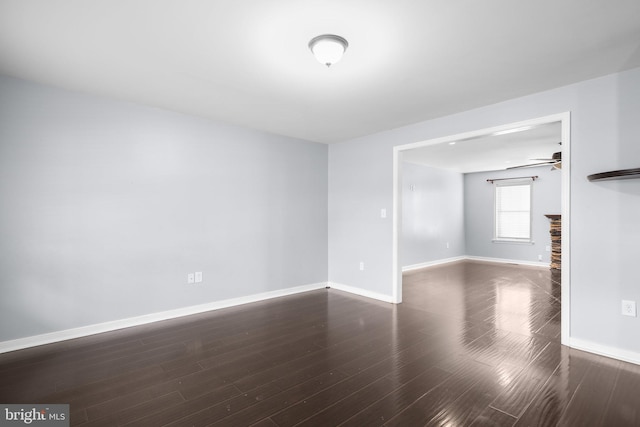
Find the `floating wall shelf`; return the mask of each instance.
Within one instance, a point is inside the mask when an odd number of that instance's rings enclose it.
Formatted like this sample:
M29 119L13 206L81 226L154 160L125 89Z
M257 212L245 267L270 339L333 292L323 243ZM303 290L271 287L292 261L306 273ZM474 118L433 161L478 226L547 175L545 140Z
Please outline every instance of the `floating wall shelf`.
M587 177L589 181L618 180L621 179L627 179L640 178L640 168L635 168L633 169L629 169L613 171L606 172L594 174L590 175Z

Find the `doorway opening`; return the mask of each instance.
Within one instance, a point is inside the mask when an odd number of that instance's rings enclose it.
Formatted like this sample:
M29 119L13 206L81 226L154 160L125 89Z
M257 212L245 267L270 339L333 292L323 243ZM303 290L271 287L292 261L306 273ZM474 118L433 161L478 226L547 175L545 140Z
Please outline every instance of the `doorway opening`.
M393 147L393 234L392 263L393 269L392 288L393 302L398 303L402 302L402 241L403 159L410 151L426 147L433 148L430 153L435 157L438 150L464 141L466 146L478 153L483 151L482 141L490 136L504 135L533 129L556 123L560 126L561 145L557 149L561 156L562 162L558 171L561 175L561 208L562 228L561 243L562 259L561 282L561 343L567 345L570 335L570 279L571 275L570 250L570 167L570 112L563 113L459 134ZM442 163L445 158L441 157L437 162Z

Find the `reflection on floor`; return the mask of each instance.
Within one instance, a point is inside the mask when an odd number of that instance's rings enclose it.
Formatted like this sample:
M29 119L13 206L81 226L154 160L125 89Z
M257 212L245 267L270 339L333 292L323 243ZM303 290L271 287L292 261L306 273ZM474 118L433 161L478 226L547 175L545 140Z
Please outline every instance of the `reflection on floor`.
M465 426L627 426L640 425L640 367L563 347L559 342L560 285L547 269L471 262L459 262L408 273L404 279L404 304L393 305L330 289L314 291L0 355L0 403L69 403L72 425L190 426L195 425L238 426Z
M467 338L474 339L474 333L465 328L461 322L471 325L471 329L483 334L489 331L513 332L528 336L540 335L559 342L560 330L560 289L559 274L554 274L548 269L513 265L495 264L466 261L405 273L403 280L403 294L405 305L452 318L453 330L460 330L470 334Z
M422 331L432 337L430 343L449 356L438 367L454 374L435 389L420 397L392 419L388 425L463 425L512 426L556 426L613 426L640 425L640 367L560 346L560 271L521 266L464 261L407 273L402 280L405 306L433 314Z

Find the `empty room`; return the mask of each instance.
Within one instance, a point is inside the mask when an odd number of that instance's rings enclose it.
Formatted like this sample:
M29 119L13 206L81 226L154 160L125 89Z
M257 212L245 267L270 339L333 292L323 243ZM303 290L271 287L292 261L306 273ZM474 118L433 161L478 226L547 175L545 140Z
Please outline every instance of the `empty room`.
M0 0L0 425L119 426L640 426L640 271L637 265L640 227L640 1L580 1L282 1Z

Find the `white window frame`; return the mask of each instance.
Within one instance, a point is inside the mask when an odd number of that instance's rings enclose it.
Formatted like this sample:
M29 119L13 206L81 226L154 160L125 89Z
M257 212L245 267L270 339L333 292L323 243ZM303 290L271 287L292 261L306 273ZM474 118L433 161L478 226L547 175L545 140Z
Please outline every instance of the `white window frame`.
M510 243L533 244L532 216L533 208L533 179L527 179L525 180L511 180L498 182L494 182L494 203L493 210L494 214L493 231L493 243ZM529 211L528 209L529 218L528 231L529 237L525 238L509 236L498 236L498 187L507 187L509 186L529 186Z

